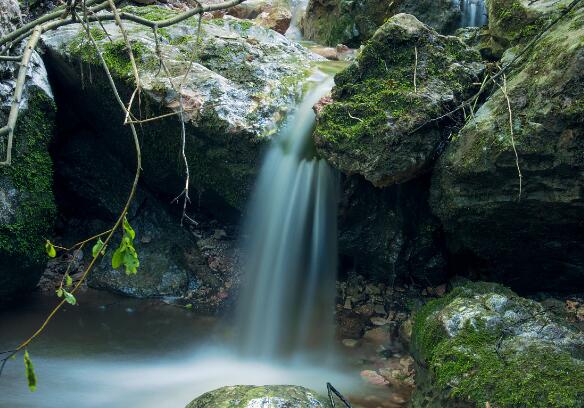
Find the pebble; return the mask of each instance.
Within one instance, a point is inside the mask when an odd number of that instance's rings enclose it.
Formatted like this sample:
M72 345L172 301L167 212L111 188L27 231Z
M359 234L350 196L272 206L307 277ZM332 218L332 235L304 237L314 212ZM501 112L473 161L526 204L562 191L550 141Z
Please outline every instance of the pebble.
M382 326L387 324L391 321L387 319L379 317L372 317L370 320L372 324L378 326Z
M351 348L353 348L358 345L358 340L352 339L344 339L343 338L342 343L345 347Z
M360 373L360 374L363 379L367 382L373 385L386 385L390 383L382 376L380 375L375 371L371 370L365 370Z

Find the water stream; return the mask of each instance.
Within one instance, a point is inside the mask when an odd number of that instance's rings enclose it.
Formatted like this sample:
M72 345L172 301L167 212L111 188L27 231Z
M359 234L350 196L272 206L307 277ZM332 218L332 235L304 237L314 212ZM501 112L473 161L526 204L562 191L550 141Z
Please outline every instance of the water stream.
M336 242L337 232L336 219L338 195L337 190L337 174L324 160L313 157L311 135L314 124L313 105L332 88L333 82L330 76L319 74L312 78L313 88L305 97L269 150L262 166L250 206L245 229L247 258L245 272L246 280L239 309L240 339L245 354L272 358L287 355L297 355L304 350L330 350L333 337L333 318L336 272L337 246Z
M460 2L461 12L459 27L479 27L483 26L487 24L487 12L485 2L484 0L457 0L455 1Z

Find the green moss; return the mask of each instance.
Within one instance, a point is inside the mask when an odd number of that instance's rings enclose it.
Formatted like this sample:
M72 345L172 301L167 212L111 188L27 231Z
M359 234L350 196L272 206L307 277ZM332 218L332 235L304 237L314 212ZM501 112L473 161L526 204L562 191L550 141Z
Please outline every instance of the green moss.
M526 407L530 408L559 407L580 407L584 400L584 363L571 357L569 353L560 351L550 346L520 346L516 348L499 349L499 343L504 336L501 328L486 328L484 322L479 319L473 328L469 323L454 337L448 337L437 315L455 300L491 293L503 294L517 302L524 301L507 288L494 284L480 282L476 283L466 283L456 288L444 297L428 303L416 314L412 334L413 345L418 357L425 361L434 376L436 384L441 388L449 391L450 397L472 402L482 408L487 401L499 407Z
M49 237L56 214L56 210L52 190L53 174L52 161L48 152L48 144L52 138L54 122L55 106L53 101L42 91L36 90L29 97L27 109L21 113L15 131L15 142L12 166L0 168L0 178L7 179L20 194L19 206L15 215L14 222L0 225L0 251L3 260L7 258L18 259L18 268L37 268L36 273L40 276L41 266L46 260L46 256L44 252L44 240Z
M147 6L127 6L122 8L121 10L138 16L151 21L159 21L168 19L173 17L179 14L179 12L167 8L154 5Z

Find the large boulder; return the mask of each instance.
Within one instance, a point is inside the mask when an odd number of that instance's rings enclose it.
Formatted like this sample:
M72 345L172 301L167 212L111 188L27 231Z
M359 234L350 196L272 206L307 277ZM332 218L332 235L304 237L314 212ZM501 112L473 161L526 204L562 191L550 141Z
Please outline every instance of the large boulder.
M514 71L507 73L506 90L508 100L500 88L485 102L461 131L454 136L436 166L432 184L431 207L444 224L450 250L475 271L496 280L520 287L571 290L582 289L584 284L584 225L581 220L584 213L584 119L584 8L580 8L545 34ZM511 133L510 116L514 122Z
M136 233L135 246L140 262L138 275L126 275L124 268L114 269L111 264L111 257L121 238L117 233L104 259L99 262L91 273L88 280L90 286L134 297L184 296L206 282L211 273L197 246L193 236L181 226L178 217L173 217L165 206L151 193L140 185L128 213L128 219ZM88 132L68 130L68 140L59 140L55 153L57 197L61 212L70 220L82 220L82 226L73 224L65 235L74 242L108 229L112 226L126 202L134 177L115 156L100 147L94 136ZM88 258L91 251L86 251Z
M322 108L318 115L314 138L318 153L343 172L350 175L359 174L378 187L386 186L407 181L419 175L428 169L451 132L450 122L444 120L427 124L433 119L439 117L457 105L469 95L483 70L478 52L470 49L456 37L442 36L410 15L400 14L393 17L377 31L375 35L361 51L354 63L335 77L336 84L332 92L333 101Z
M558 16L573 0L545 1L519 0L486 0L489 24L489 30L494 39L504 45L510 45L528 39L536 34L547 25L550 21Z
M292 18L291 1L287 0L248 0L224 11L217 13L218 15L223 14L227 14L242 19L247 19L252 20L259 25L276 31L283 34L289 29Z
M399 185L380 189L376 188L360 176L352 176L342 179L342 197L339 210L339 252L343 260L343 264L353 268L360 274L380 281L391 282L398 280L416 281L424 286L443 282L446 278L446 260L444 255L443 236L440 224L437 218L431 214L428 203L429 177Z
M47 149L53 135L55 108L51 89L48 83L46 70L41 59L35 51L26 79L19 116L14 134L14 143L12 153L12 164L8 166L0 166L0 303L9 300L18 294L34 289L41 275L46 259L44 248L44 240L50 237L55 216L55 206L52 188L53 178L52 162ZM6 125L15 87L15 80L19 65L13 62L0 62L0 127ZM0 5L0 36L12 31L21 23L21 19L18 2L10 0L1 0ZM0 160L5 160L7 145L6 135L0 138ZM11 51L15 54L19 54L23 48L22 44Z
M309 0L305 15L302 20L301 27L305 38L326 45L334 46L340 44L357 47L373 36L376 30L395 14L406 13L414 15L420 20L440 32L445 33L454 31L461 16L460 4L451 0L401 0L395 1L373 0L358 1L336 0Z
M222 19L203 20L200 41L197 45L197 17L159 31L160 51L173 78L175 89L184 77L181 95L185 109L184 120L187 134L186 155L189 165L192 196L238 208L242 207L254 178L260 151L276 130L283 116L301 92L303 81L309 73L312 61L320 58L275 32L256 25L249 21L226 16ZM79 25L70 25L44 34L43 39L47 52L47 63L56 80L69 94L69 101L99 130L103 145L120 158L131 169L134 165L134 148L127 127L122 126L124 115L116 103L99 63L94 49ZM183 190L185 175L181 151L181 124L177 115L157 121L147 122L140 126L143 162L143 179L152 190L169 198L177 195ZM134 106L135 116L144 118L180 112L179 98L160 63L155 50L155 39L151 29L131 22L125 22L140 71L142 91ZM120 31L113 22L103 23L108 35L96 24L90 29L111 69L124 101L128 101L134 90L131 66ZM124 10L154 21L176 15L172 10L156 6L126 8ZM190 59L196 58L189 71Z
M412 402L413 408L430 407L458 408L465 407L490 406L503 408L512 407L544 408L551 407L574 408L584 406L584 333L566 325L545 310L541 304L518 296L511 291L499 285L480 282L462 284L442 298L429 302L416 314L412 335L413 350L419 365L416 376L417 387Z
M315 392L299 386L281 385L257 386L237 385L239 386L227 386L204 394L191 402L186 408L252 408L256 407L269 408L329 408L330 404L326 399L320 396Z

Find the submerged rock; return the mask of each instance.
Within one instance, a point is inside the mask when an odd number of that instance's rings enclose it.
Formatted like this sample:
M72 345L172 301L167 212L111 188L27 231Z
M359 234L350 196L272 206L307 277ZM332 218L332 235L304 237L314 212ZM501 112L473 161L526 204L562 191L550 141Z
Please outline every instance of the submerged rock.
M441 121L439 126L423 126L431 120L447 112L467 97L483 70L479 53L468 48L457 38L440 35L410 15L399 13L382 26L362 50L353 64L336 76L336 85L333 89L333 102L323 107L318 114L314 138L317 151L333 165L346 174L359 174L378 187L405 182L426 171L432 163L451 131L447 123Z
M330 404L325 398L312 391L300 386L284 385L252 386L242 385L225 387L206 393L192 401L186 408L299 408L329 408Z
M547 313L541 304L522 298L500 285L485 283L467 283L456 288L444 297L430 302L416 314L413 332L413 348L421 367L427 367L425 373L418 372L416 379L417 387L412 403L413 407L467 407L483 406L487 402L494 407L581 407L584 402L584 334L559 322L555 317Z
M189 164L191 185L203 201L207 198L234 207L242 207L252 182L261 148L278 128L283 116L301 92L302 83L310 71L311 61L322 59L276 32L256 25L249 21L227 17L223 19L203 20L200 43L197 45L197 17L159 31L160 49L176 88L185 80L181 95L185 110L184 121L187 133L186 154ZM43 39L47 52L47 60L56 80L66 88L70 102L93 124L102 130L103 144L125 163L132 163L134 154L132 141L127 128L122 126L124 115L114 99L95 52L79 25L70 25L44 34ZM151 189L168 197L174 197L182 191L185 177L181 154L180 119L176 116L140 125L142 134L143 178ZM151 29L127 21L125 25L129 32L141 79L142 93L134 108L135 115L143 118L180 112L179 97L171 85L155 51L155 39ZM112 23L104 23L108 37L96 23L91 30L111 68L124 100L128 101L134 89L131 66L119 29ZM152 20L167 18L176 13L161 7L150 6L124 9ZM195 61L189 71L190 60L194 55Z
M406 13L414 15L421 21L442 33L454 31L461 14L460 4L451 0L399 0L395 1L369 0L354 2L343 0L309 0L305 15L301 24L304 37L326 45L334 46L341 44L357 47L373 36L376 30L381 26L391 17L400 13Z
M55 113L55 106L51 89L48 83L46 70L41 59L35 51L32 57L24 88L19 115L14 134L14 141L12 153L12 164L8 166L0 166L0 303L9 300L17 295L34 289L41 275L47 259L44 249L44 242L51 234L56 213L52 188L53 178L52 160L49 155L48 146L53 136ZM0 128L6 125L12 101L19 64L14 62L0 62ZM22 22L17 1L0 0L0 36L11 32ZM5 161L7 150L7 139L5 135L0 137L0 161ZM23 45L15 47L14 54L18 54L23 49Z
M516 287L577 290L584 288L584 225L581 218L584 213L584 73L584 8L580 8L545 34L505 81L509 101L500 88L485 102L461 131L454 136L436 166L432 183L431 206L444 225L450 250L464 262L491 279L505 282ZM513 127L511 133L508 101L511 108ZM519 180L518 165L522 176Z

